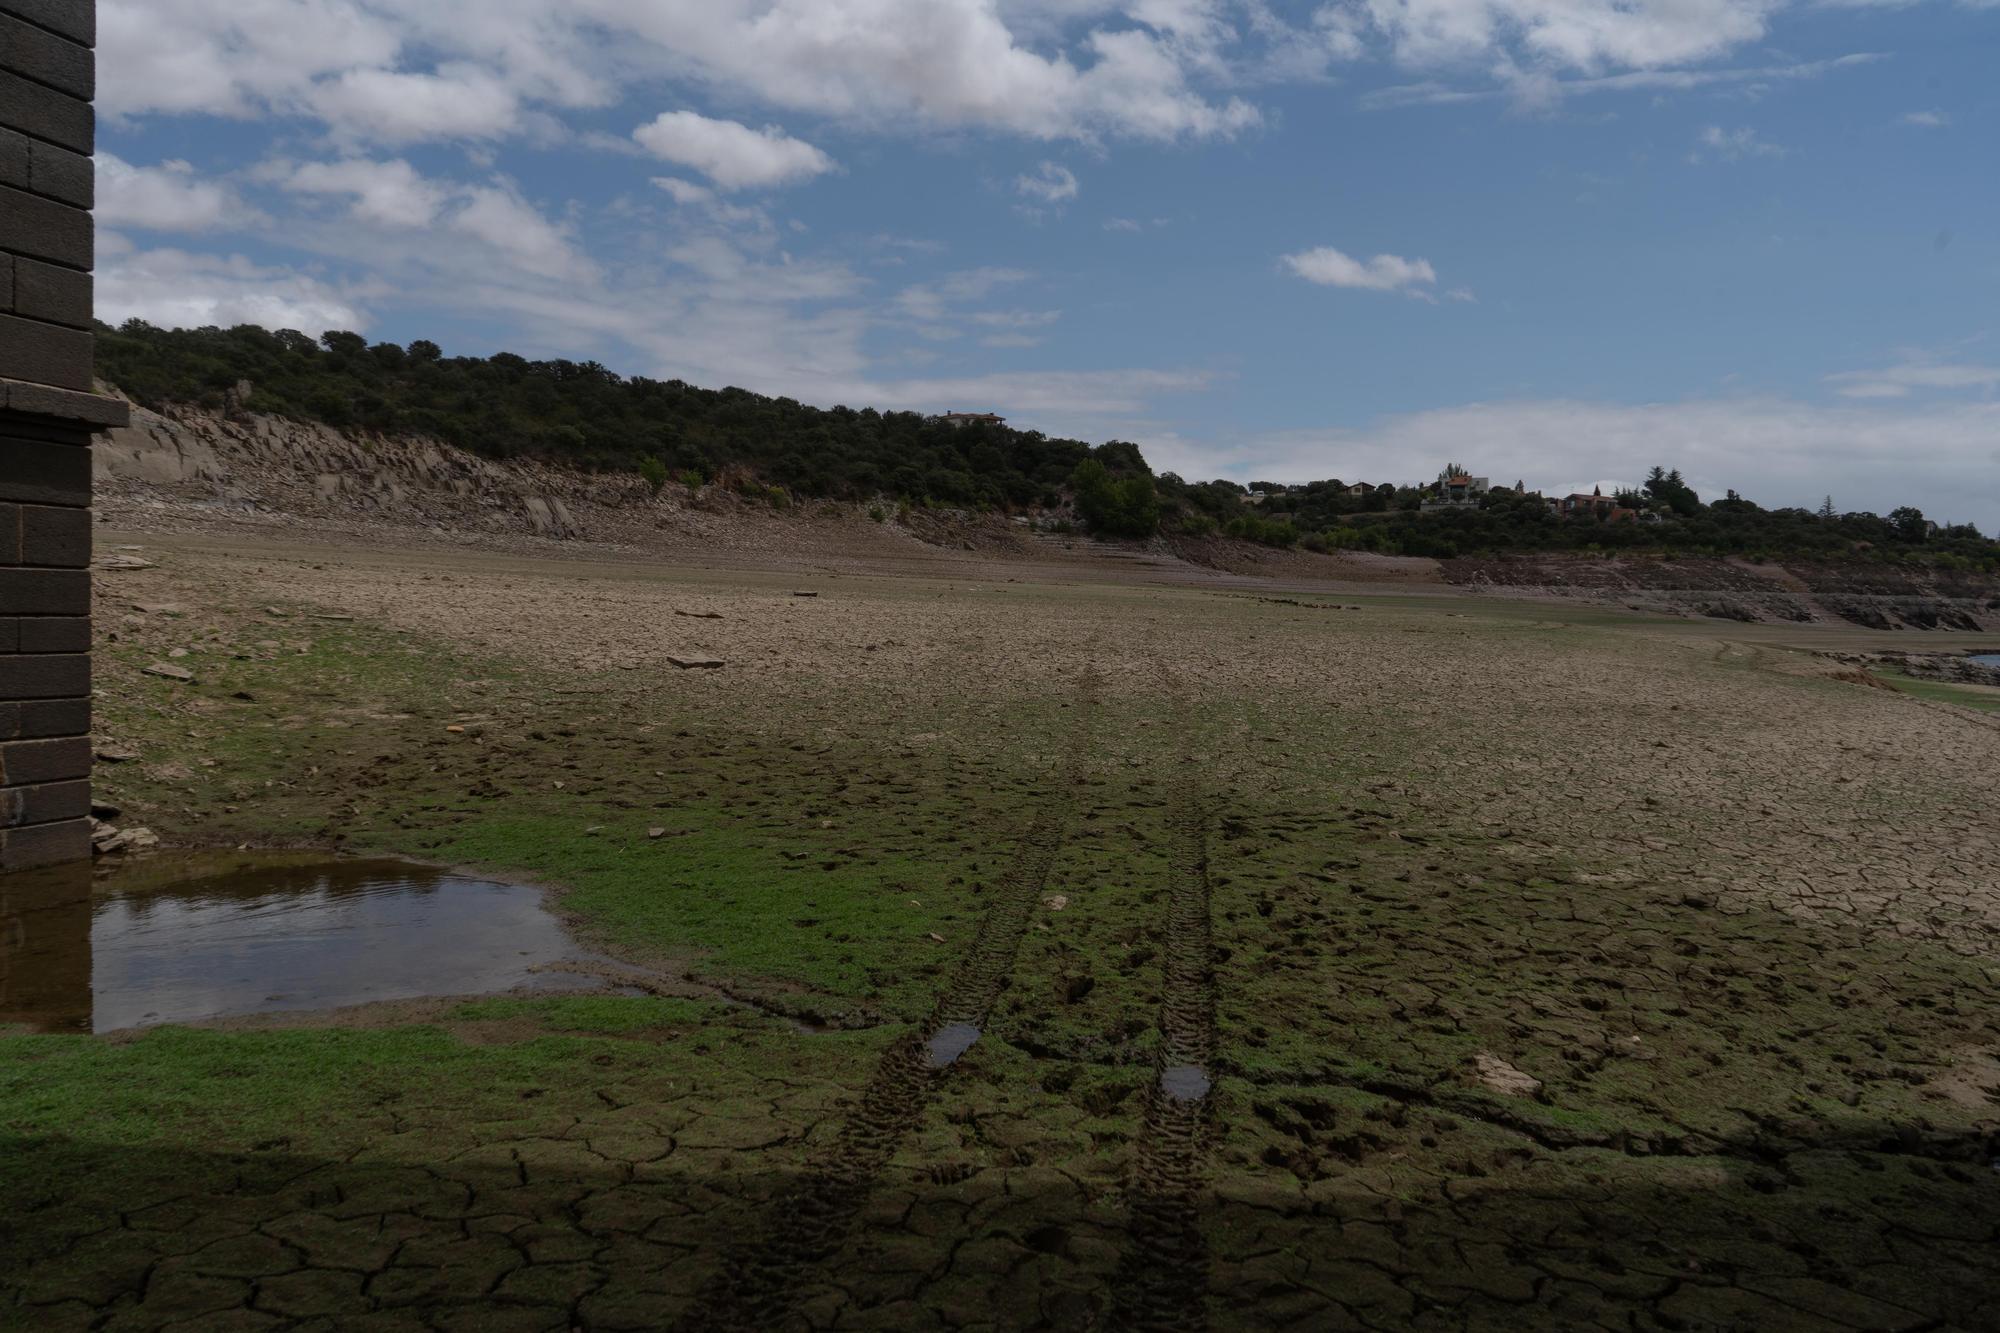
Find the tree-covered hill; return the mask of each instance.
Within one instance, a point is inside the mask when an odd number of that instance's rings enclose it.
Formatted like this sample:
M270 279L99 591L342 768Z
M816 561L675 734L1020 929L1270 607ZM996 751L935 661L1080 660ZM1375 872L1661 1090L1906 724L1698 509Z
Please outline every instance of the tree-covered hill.
M1910 507L1875 513L1762 507L1734 493L1706 503L1671 470L1656 467L1644 486L1578 516L1559 513L1540 495L1497 488L1466 504L1438 505L1443 483L1349 485L1330 479L1294 486L1155 476L1137 446L1116 440L1099 446L991 424L952 425L917 413L807 406L791 399L617 374L594 362L530 361L518 356L445 357L433 342L372 344L351 332L268 331L252 326L167 331L134 321L98 330L98 375L145 405L185 404L252 411L361 431L432 436L491 458L534 457L593 471L636 471L654 482L724 480L747 490L852 500L887 496L913 503L1020 511L1069 504L1095 534L1124 537L1218 534L1268 545L1446 558L1537 552L1746 556L1832 563L1904 563L1989 576L2000 572L2000 545L1968 525L1941 528Z
M821 409L736 388L704 389L678 381L619 376L595 362L531 361L505 352L489 357L445 357L433 342L369 344L357 334L330 331L317 340L293 330L267 331L253 326L167 330L132 321L117 329L98 326L98 375L143 405L186 403L221 409L227 406L349 429L432 436L488 457L541 457L593 471L617 470L714 479L734 472L803 496L861 499L884 494L951 505L1020 508L1058 503L1077 465L1097 453L1088 444L1000 426L943 424L917 413L839 407ZM1128 444L1112 458L1145 464ZM238 403L234 388L246 381L251 393Z

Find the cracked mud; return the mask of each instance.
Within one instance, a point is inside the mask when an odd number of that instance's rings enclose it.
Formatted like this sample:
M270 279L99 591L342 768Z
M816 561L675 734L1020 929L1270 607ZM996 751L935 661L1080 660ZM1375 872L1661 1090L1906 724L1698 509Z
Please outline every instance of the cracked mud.
M19 986L0 993L0 1326L28 1329L1126 1328L1816 1330L1988 1328L2000 1303L2000 839L1990 718L1949 702L1857 687L1816 656L1813 628L1670 625L1574 607L1378 597L1347 613L1184 589L823 576L717 573L426 552L419 577L393 552L276 550L141 538L158 565L99 591L101 746L132 757L99 770L99 793L165 836L212 845L343 845L534 880L586 944L618 960L617 983L591 995L454 998L126 1037L46 1036L5 1029ZM178 645L195 683L139 677ZM721 671L674 672L666 654L721 657Z

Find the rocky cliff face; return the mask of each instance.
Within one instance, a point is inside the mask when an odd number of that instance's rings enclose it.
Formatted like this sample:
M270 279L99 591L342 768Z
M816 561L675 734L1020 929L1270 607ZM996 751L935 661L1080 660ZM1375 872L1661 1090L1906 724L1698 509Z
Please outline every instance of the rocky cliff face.
M532 464L497 464L428 438L376 439L349 436L326 427L246 414L225 416L195 411L153 412L134 405L130 425L110 433L95 449L99 496L205 508L221 514L368 515L398 523L561 539L584 535L570 504L583 491L594 502L618 502L646 492L634 480L601 481Z

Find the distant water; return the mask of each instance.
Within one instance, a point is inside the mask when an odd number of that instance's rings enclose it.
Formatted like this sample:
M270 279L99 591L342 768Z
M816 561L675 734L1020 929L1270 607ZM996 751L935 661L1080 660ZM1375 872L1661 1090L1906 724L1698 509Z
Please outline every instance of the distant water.
M2000 667L2000 654L1977 654L1969 656L1972 662L1993 667Z

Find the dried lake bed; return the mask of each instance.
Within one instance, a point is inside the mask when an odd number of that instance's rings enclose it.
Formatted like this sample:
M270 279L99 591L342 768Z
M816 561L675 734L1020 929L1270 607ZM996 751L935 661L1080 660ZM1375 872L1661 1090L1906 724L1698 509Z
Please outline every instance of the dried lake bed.
M100 798L174 842L408 856L546 887L575 948L685 985L685 995L495 995L357 1022L0 1037L0 1208L36 1222L0 1234L0 1312L38 1328L207 1324L583 1327L1975 1328L2000 1301L2000 979L2000 834L1987 787L2000 729L1978 708L1863 685L1816 651L1911 648L1912 635L1667 620L1526 602L1070 579L974 567L897 578L837 565L756 570L130 535L156 568L99 577ZM191 683L143 675L177 649Z

